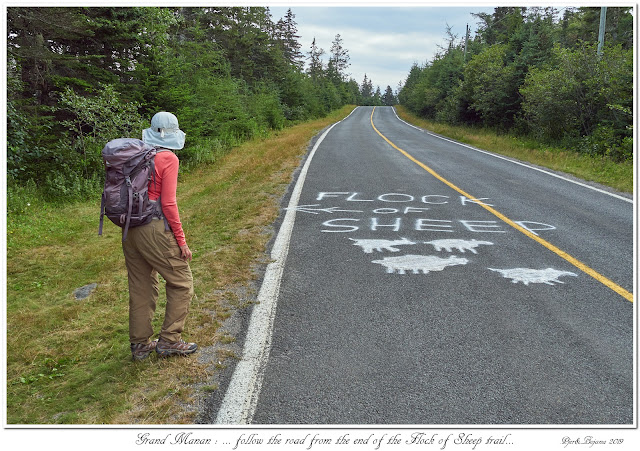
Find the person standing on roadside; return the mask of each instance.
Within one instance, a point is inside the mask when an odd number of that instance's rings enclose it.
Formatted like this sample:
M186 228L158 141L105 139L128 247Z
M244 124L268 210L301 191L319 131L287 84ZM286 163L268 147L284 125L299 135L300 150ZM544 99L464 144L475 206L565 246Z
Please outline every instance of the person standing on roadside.
M173 150L179 150L184 147L185 133L180 130L176 116L168 112L159 112L151 119L151 127L143 131L142 141L157 148L155 159L155 180L149 181L148 192L150 201L159 202L158 215L145 225L129 229L123 248L128 275L129 295L129 329L132 357L134 361L145 359L154 349L159 356L188 355L197 351L197 344L184 342L181 336L194 292L192 275L189 263L193 255L187 244L179 215L176 197L179 161ZM152 320L156 307L159 291L158 272L166 282L166 311L158 340L150 340L153 335Z

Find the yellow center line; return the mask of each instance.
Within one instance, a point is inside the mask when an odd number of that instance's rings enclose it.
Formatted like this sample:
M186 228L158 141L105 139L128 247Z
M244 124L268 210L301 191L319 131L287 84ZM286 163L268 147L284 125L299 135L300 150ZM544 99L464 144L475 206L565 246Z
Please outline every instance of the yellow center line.
M535 241L542 245L562 258L620 295L629 301L633 303L633 294L623 288L583 263L557 247L519 225L507 217L490 206L485 204L476 198L441 176L428 166L418 160L404 150L398 147L379 131L374 125L373 120L374 106L370 119L373 129L389 144L409 159L424 169L434 177L465 197L481 206L486 210L504 222Z

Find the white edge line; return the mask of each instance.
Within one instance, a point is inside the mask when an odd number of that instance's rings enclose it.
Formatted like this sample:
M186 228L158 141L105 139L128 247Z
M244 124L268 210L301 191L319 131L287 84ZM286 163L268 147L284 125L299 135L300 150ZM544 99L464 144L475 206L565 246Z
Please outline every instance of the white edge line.
M411 127L426 133L437 138L462 146L481 153L510 162L514 164L520 165L566 181L616 198L633 204L634 200L588 185L542 169L499 155L486 151L471 146L439 135L418 127L405 121L398 116L395 108L392 108L397 119Z
M271 338L278 296L296 213L296 209L310 164L317 149L332 128L350 116L357 107L344 119L335 123L320 136L309 155L300 173L293 191L281 226L275 240L271 253L271 262L267 267L262 285L257 298L258 303L253 307L242 356L237 364L216 418L215 424L250 424L254 415L271 346Z

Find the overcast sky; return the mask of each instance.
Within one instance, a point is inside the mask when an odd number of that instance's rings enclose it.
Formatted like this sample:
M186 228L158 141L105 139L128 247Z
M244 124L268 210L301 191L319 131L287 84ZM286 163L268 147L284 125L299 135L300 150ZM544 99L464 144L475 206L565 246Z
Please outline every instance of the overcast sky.
M383 93L388 84L395 92L399 82L404 82L413 63L423 64L433 59L440 46L444 46L447 39L446 28L450 26L453 34L463 40L468 23L473 37L478 21L471 13L485 12L492 13L495 8L480 5L476 7L468 3L467 6L451 7L414 6L408 7L385 6L377 7L363 5L343 7L309 6L294 2L287 6L270 6L274 22L285 16L289 7L294 13L303 54L308 52L315 36L317 45L326 51L325 63L336 34L340 34L343 41L343 47L348 50L351 64L347 72L361 85L365 74L373 81L374 88L379 85Z

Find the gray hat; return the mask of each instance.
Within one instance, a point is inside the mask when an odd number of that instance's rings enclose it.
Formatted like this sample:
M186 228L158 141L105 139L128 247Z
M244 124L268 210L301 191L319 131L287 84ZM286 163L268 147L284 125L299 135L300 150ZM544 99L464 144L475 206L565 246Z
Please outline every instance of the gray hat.
M167 112L159 112L154 115L151 121L151 127L142 131L142 140L146 143L155 146L176 150L183 149L185 141L185 133L179 129L178 120L174 114Z

